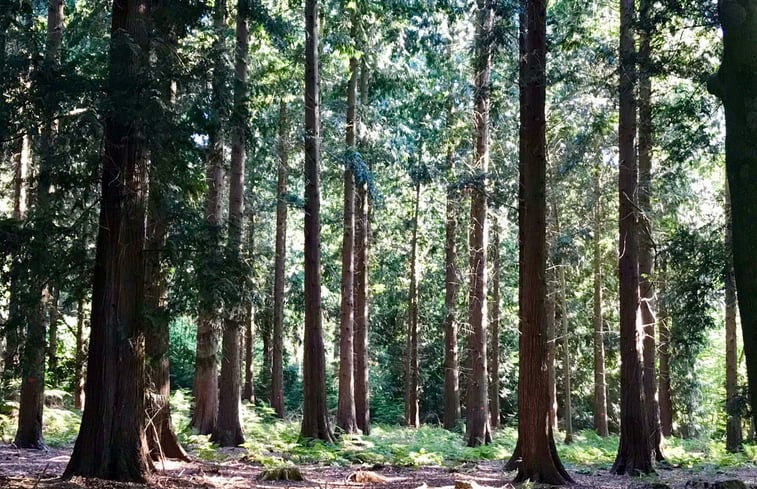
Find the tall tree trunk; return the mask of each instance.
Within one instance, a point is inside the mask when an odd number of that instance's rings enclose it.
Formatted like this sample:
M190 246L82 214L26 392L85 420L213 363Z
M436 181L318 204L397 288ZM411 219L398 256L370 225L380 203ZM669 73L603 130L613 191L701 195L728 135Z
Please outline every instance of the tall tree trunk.
M640 5L639 92L638 160L639 176L637 194L639 214L639 286L641 323L643 330L643 384L647 422L650 430L650 443L657 461L664 460L660 427L659 406L657 396L656 340L655 293L653 281L654 267L654 246L651 221L651 191L653 134L651 97L652 93L651 84L651 0L641 0Z
M594 189L596 200L594 214L593 244L594 278L593 317L594 334L593 339L594 361L594 429L601 438L609 435L607 413L607 389L605 367L604 327L602 308L603 293L602 286L602 253L601 249L602 215L600 177L601 166L595 165Z
M743 448L742 420L738 411L737 400L739 395L738 380L738 363L737 316L736 293L733 264L732 247L732 233L730 192L726 183L726 200L725 204L726 232L725 244L727 260L725 279L725 316L726 338L726 408L727 418L726 447L729 452L740 452Z
M84 366L86 359L86 355L84 350L84 346L85 298L82 296L77 299L77 318L75 336L74 373L74 408L81 410L84 408L85 397L84 386Z
M153 467L149 458L145 436L144 377L145 352L142 313L144 274L143 251L144 247L147 144L140 112L146 91L144 74L148 69L148 9L144 0L128 0L113 3L111 35L109 90L110 111L106 119L100 223L98 235L92 299L91 337L87 373L87 401L73 453L64 473L64 478L77 476L126 481L143 482Z
M255 388L254 383L254 358L255 330L256 312L254 302L252 298L247 298L245 302L245 311L244 320L245 324L244 339L244 382L242 388L242 400L246 400L253 404L256 402ZM253 209L248 209L247 255L249 260L254 263L255 259L255 213Z
M57 308L57 296L52 290L49 274L48 246L53 221L50 190L54 161L54 149L57 126L55 116L59 104L56 86L60 76L60 68L64 14L64 0L52 0L48 3L47 30L44 59L41 72L42 80L50 84L43 104L44 118L41 132L39 173L32 229L36 243L30 250L31 274L30 281L32 285L29 297L27 320L27 332L22 355L22 378L18 425L15 441L16 445L23 448L46 448L42 439L42 417L44 405L44 391L46 367L46 339L47 329L54 316L50 306ZM57 338L50 337L56 341L52 348L57 347Z
M500 427L500 401L499 397L500 387L500 380L499 375L500 365L499 361L500 355L500 284L501 280L500 239L500 230L499 221L495 218L493 222L491 254L492 273L491 302L489 306L490 316L490 347L489 352L490 356L489 363L490 369L489 402L490 422L492 430Z
M370 434L369 375L368 334L369 317L368 294L369 265L370 221L370 196L368 188L367 168L363 168L366 175L357 179L355 238L355 271L354 286L355 290L354 307L354 332L355 404L357 425L364 435ZM364 57L362 61L360 86L361 106L361 116L357 119L361 120L368 104L368 68ZM360 149L364 151L364 142L359 132L358 142Z
M491 33L494 18L493 5L487 0L478 0L477 25L474 71L476 89L474 107L474 164L480 178L472 192L469 234L470 264L469 263L470 284L468 317L472 332L467 339L472 370L467 389L466 435L468 446L477 446L491 441L488 408L487 338L487 248L488 244L487 207L487 173L489 169L489 126L491 99Z
M566 293L567 289L564 269L566 264L560 263L557 270L559 285L560 319L561 325L563 364L562 380L563 396L565 443L570 444L573 440L571 372L572 368L570 352L570 330L568 318L567 301ZM557 219L557 213L555 210L555 215Z
M753 243L755 227L757 220L757 202L754 197L754 190L757 186L757 153L753 150L757 139L757 128L754 123L754 108L757 104L757 59L755 55L754 38L757 27L757 0L718 0L719 19L722 25L724 46L721 65L717 75L711 78L708 88L722 99L725 108L726 128L726 170L731 194L733 257L738 306L740 312L752 413L752 424L757 424L757 301L752 300L757 294L757 262Z
M283 385L283 345L284 302L286 253L287 207L286 195L288 190L288 153L289 152L287 105L283 98L280 103L279 120L279 158L277 192L276 232L274 276L273 337L271 398L271 405L279 417L284 417L285 413Z
M636 102L634 92L637 80L634 41L635 6L633 0L621 0L620 62L619 162L619 268L621 384L621 430L620 443L616 459L611 470L615 474L636 476L653 472L653 453L650 449L649 436L650 432L647 420L643 388L642 353L642 335L637 318L639 303L639 258L638 235L635 196L638 180L638 170L635 144L636 128Z
M446 203L445 247L445 316L444 325L445 345L444 366L445 370L444 391L444 427L449 430L455 429L460 418L459 366L458 351L458 331L457 308L459 285L459 281L457 269L457 215L460 202L459 192L455 184L450 183L447 190ZM448 174L453 178L454 172L454 154L453 149L450 145L447 155Z
M245 273L242 258L242 236L244 221L244 202L245 168L249 113L247 106L248 88L249 42L249 23L250 7L249 0L238 0L236 26L235 70L231 137L232 144L231 153L229 191L229 219L227 249L227 260L232 269L229 273L232 277L237 275L237 283L248 283L248 278ZM246 301L242 294L238 294L226 300L223 334L223 351L219 390L219 403L218 418L210 440L223 447L237 446L244 442L240 418L241 382L241 355L240 342L242 327L245 320Z
M666 303L664 300L660 302L659 319L659 336L660 340L659 353L659 403L661 432L663 437L668 437L672 436L673 415L673 410L670 375L670 341L671 337L670 330L670 323L671 319L666 308ZM666 278L666 272L667 266L665 260L663 260L660 267L659 279L660 289L660 295L665 298Z
M545 315L547 342L547 366L549 405L548 422L554 432L558 431L558 408L556 372L556 344L557 340L556 321L557 316L556 311L556 290L555 267L548 257L547 262L546 280ZM549 257L551 244L547 242L545 254Z
M190 424L195 431L201 434L211 434L215 428L217 419L219 402L218 379L218 364L220 325L220 305L217 297L220 280L217 276L223 260L221 254L221 232L223 207L222 198L224 183L224 133L223 128L227 118L224 100L227 68L226 61L225 31L227 10L226 0L217 0L214 5L213 18L215 40L213 44L212 53L214 58L208 133L207 172L208 189L205 202L205 217L208 235L201 267L201 281L205 286L202 290L198 308L198 326L195 370L193 391L195 404Z
M321 308L321 261L320 238L320 149L321 127L320 120L319 27L318 0L306 0L305 9L306 28L305 61L305 220L304 228L305 234L304 252L305 258L305 283L304 287L305 317L305 327L303 371L304 404L301 437L331 441L333 437L328 419L325 377L325 357Z
M353 168L357 159L356 134L356 113L359 71L359 65L357 57L351 57L350 62L350 75L347 92L346 137L346 156L344 175L343 231L342 252L341 295L339 350L340 354L338 403L336 423L339 428L347 433L354 433L358 431L355 406L354 363L354 292L355 230L355 174ZM353 10L352 15L352 36L355 41L357 37L359 13Z
M58 348L58 339L59 305L59 289L54 287L52 294L51 301L49 305L49 326L47 348L47 371L53 374L57 371L58 365L57 346Z
M408 301L408 328L405 367L405 425L411 427L420 427L419 402L419 374L418 341L419 314L418 305L418 232L420 197L420 179L415 182L415 203L413 217L413 231L411 244L410 269L410 287Z
M518 407L518 442L509 466L517 465L516 482L532 481L556 485L562 485L573 481L559 460L551 427L548 423L549 403L547 365L547 343L545 313L546 286L545 279L546 257L546 143L545 139L546 57L546 0L529 0L522 3L521 22L521 49L524 54L520 59L520 118L521 126L520 159L521 181L519 201L520 248L520 313Z

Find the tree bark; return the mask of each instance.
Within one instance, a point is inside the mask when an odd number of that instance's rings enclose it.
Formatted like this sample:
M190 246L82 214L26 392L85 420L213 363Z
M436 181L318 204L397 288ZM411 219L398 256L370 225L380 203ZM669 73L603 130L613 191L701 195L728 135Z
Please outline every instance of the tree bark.
M369 316L368 293L369 267L370 220L370 194L368 189L367 168L363 168L367 175L357 179L355 238L355 271L354 285L355 291L354 308L355 404L357 425L364 435L370 434L369 372L368 336ZM361 102L361 110L359 119L362 119L368 104L368 68L364 57L361 72L360 88ZM360 131L358 141L361 150L365 150Z
M469 447L491 442L488 407L487 347L486 343L487 327L487 253L488 239L487 212L487 173L489 169L489 126L491 99L491 33L494 18L493 5L487 0L478 0L477 26L474 69L475 86L474 115L474 166L480 180L472 190L469 236L470 261L469 266L470 282L468 318L472 332L468 337L468 346L472 369L467 388L466 436Z
M271 405L278 416L283 418L285 414L283 383L283 346L284 301L286 253L287 208L286 195L288 191L288 128L287 105L283 98L280 103L279 120L279 158L277 192L276 232L274 275L273 341L272 362Z
M231 151L229 193L229 219L227 247L227 258L230 277L237 277L236 283L248 283L248 278L245 273L242 257L242 238L244 213L245 162L246 158L249 112L247 107L248 87L249 43L249 23L250 7L249 0L238 0L236 26L235 70L231 136L232 146ZM223 333L223 351L219 390L219 402L218 419L210 439L222 447L238 446L244 442L240 418L241 382L241 355L240 342L242 327L245 320L246 301L241 292L226 298L226 306Z
M546 285L545 280L546 258L546 144L545 136L546 60L546 2L542 0L529 0L522 5L521 21L522 51L525 55L520 57L520 116L521 126L520 159L521 181L519 200L520 250L520 312L518 414L518 442L509 466L517 465L518 471L514 482L530 481L555 485L563 485L572 481L559 459L554 441L552 429L548 423L549 403L547 365L547 345L545 311Z
M75 447L63 477L81 476L123 481L144 482L153 468L149 458L145 436L144 375L145 358L142 307L144 288L144 269L143 256L145 229L145 211L147 144L140 112L146 91L144 73L149 69L148 26L147 6L144 0L128 0L113 3L110 56L109 107L105 128L105 151L103 163L101 209L93 284L91 334L87 374L87 389L88 397Z
M547 262L546 280L545 315L547 342L547 364L549 407L548 422L554 432L559 431L558 422L558 408L556 372L557 331L556 330L556 290L555 267L548 257ZM547 242L545 253L549 258L551 244Z
M562 341L563 365L562 379L565 440L565 444L570 444L573 440L571 372L572 368L570 352L570 329L567 314L567 301L566 294L567 288L564 268L566 264L560 263L558 269L560 314Z
M498 219L494 219L492 229L492 250L491 255L492 273L491 302L489 306L490 316L490 347L489 351L490 357L489 361L490 369L489 400L490 425L492 430L500 427L500 401L499 397L500 387L500 380L499 376L500 364L499 360L500 354L500 284L501 280L500 239L500 232Z
M195 404L190 424L194 430L200 434L212 434L217 420L219 402L218 373L218 363L220 327L220 310L218 294L218 287L220 280L217 276L222 264L221 248L222 198L224 183L224 133L223 129L227 116L224 106L226 71L226 47L224 37L227 11L226 0L216 0L213 11L214 39L212 54L214 58L208 131L207 176L208 189L205 201L205 217L208 235L201 267L201 282L205 285L202 290L198 308L198 324L195 372L193 391Z
M244 320L245 327L244 336L244 360L243 369L244 381L242 389L242 400L246 400L255 405L256 400L254 380L254 350L256 330L255 322L256 320L256 313L254 301L252 297L247 297L244 306L245 307ZM256 229L254 204L251 204L247 211L248 222L247 227L247 250L248 260L254 263L255 259L255 233Z
M757 185L757 158L754 147L757 136L757 128L754 123L754 108L757 104L757 58L754 37L757 30L757 0L718 0L719 19L722 25L724 47L721 66L716 76L711 79L708 88L722 99L725 108L726 128L726 170L731 194L733 257L738 304L740 313L752 413L752 423L757 425L757 302L751 299L757 294L757 262L754 250L753 239L757 214L757 202L754 198L754 190Z
M347 433L354 433L358 431L355 406L354 363L354 292L355 230L355 175L353 168L357 153L356 140L356 112L359 70L359 63L357 57L351 57L350 62L350 75L347 92L346 137L346 148L347 162L345 160L344 181L343 228L342 255L340 324L339 349L340 354L338 403L336 423L339 428ZM353 41L357 36L358 12L352 11L352 29Z
M725 248L727 259L725 278L725 316L726 338L726 412L727 416L726 447L729 452L738 452L743 450L742 420L738 410L737 401L739 395L738 376L738 363L737 316L736 293L733 264L732 247L732 233L730 192L726 183L726 196L725 209L726 225Z
M460 405L459 374L457 305L459 288L459 283L457 267L457 214L460 203L459 192L454 184L450 183L447 190L446 203L445 247L445 317L444 324L445 348L444 365L445 369L444 398L444 427L449 430L455 429L460 419ZM448 174L453 178L454 172L454 155L452 147L449 147L447 155Z
M420 180L416 180L415 185L415 203L413 217L413 231L411 244L410 269L410 285L408 301L408 328L405 367L405 425L411 427L420 427L419 402L419 371L418 348L418 324L419 320L418 299L418 266L417 262L419 210L420 204Z
M84 346L85 298L82 296L77 299L77 316L75 342L74 371L74 405L75 409L83 410L85 401L84 382L84 367L86 359L86 354L84 350Z
M57 347L58 345L58 328L57 328L59 320L59 289L54 287L51 297L51 301L48 306L49 312L49 326L47 348L47 372L53 374L57 371L58 365Z
M637 476L653 472L653 452L650 448L648 423L643 388L642 335L637 318L639 303L639 251L635 196L638 180L638 170L635 145L636 127L636 102L634 92L637 79L634 42L635 5L633 0L621 0L620 65L619 160L619 268L621 384L621 433L618 454L611 470L613 474Z
M594 332L593 338L594 360L594 429L601 438L609 435L607 413L607 389L605 369L604 326L602 307L603 294L602 285L602 252L601 248L602 218L600 175L601 167L597 164L594 169L595 174L594 181L595 199L593 248L594 274L593 320Z
M304 246L305 264L305 328L303 370L304 404L301 437L332 441L333 437L328 419L325 378L325 357L321 309L321 261L320 238L320 149L321 127L320 121L319 28L318 0L306 0L305 9L306 31L305 56L305 218L305 242Z

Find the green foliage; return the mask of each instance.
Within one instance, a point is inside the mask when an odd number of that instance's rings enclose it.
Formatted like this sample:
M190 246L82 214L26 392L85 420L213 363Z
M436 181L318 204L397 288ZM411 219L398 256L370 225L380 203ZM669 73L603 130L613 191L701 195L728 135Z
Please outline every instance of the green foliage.
M171 384L174 388L181 389L188 389L192 387L194 374L196 347L196 327L195 322L185 317L180 317L171 322L169 332L169 346L170 376Z

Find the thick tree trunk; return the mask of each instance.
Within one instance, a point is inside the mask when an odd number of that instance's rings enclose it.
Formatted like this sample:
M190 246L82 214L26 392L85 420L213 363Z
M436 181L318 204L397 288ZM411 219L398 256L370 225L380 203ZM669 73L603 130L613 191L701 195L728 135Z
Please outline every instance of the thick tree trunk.
M650 430L650 443L658 461L664 460L660 427L659 407L657 393L656 342L655 292L653 282L655 249L652 234L651 215L652 211L651 202L652 152L653 139L651 90L651 0L641 0L640 5L640 40L639 61L640 65L639 84L639 125L638 129L639 145L638 152L639 180L637 194L639 213L639 273L640 317L643 330L643 384L647 422Z
M36 244L31 249L31 286L29 301L24 307L29 311L26 315L27 329L21 364L22 378L18 425L18 429L14 443L21 448L46 448L42 439L42 416L44 405L44 391L46 367L46 353L51 352L51 369L57 365L57 334L50 330L52 342L48 350L46 346L47 329L57 315L57 295L50 284L48 251L49 235L53 218L51 214L51 195L49 190L52 183L55 137L57 130L55 115L58 107L57 82L60 76L60 67L64 14L64 0L52 0L48 3L47 32L44 58L41 73L42 77L50 86L44 104L44 119L41 133L39 169L36 199L33 210L34 220L32 227ZM22 159L24 150L22 141Z
M288 189L288 153L289 152L287 105L283 98L280 103L279 120L279 157L277 193L276 231L274 277L273 334L271 394L271 405L278 416L283 418L285 414L283 383L283 346L284 302L286 253L287 207L286 196Z
M318 0L306 0L305 8L306 32L305 57L305 207L305 241L304 246L305 264L304 268L305 276L304 292L305 312L305 328L303 369L304 404L301 437L332 441L333 437L328 419L325 377L325 357L321 308L321 261L320 238L320 147L321 129L320 119L319 28Z
M358 58L352 57L350 61L350 75L347 92L346 137L346 156L344 175L343 234L342 249L341 296L339 350L339 381L338 402L336 423L339 428L347 433L354 433L358 431L355 406L354 363L354 298L355 224L355 174L353 168L357 150L356 143L356 112L359 70ZM356 36L357 32L358 13L353 11L352 16L353 40Z
M727 416L726 447L729 452L740 452L743 448L742 420L736 404L739 395L738 376L738 351L737 328L737 301L734 275L732 249L732 231L730 193L726 183L726 200L725 205L726 231L725 248L727 259L725 278L725 312L726 344L726 410Z
M418 230L420 199L420 181L416 181L415 186L415 202L413 218L413 229L411 245L410 268L410 287L408 301L408 327L405 366L405 426L416 427L420 426L419 401L419 374L418 341L419 314L418 305L418 266L417 262L418 248Z
M492 430L500 427L500 401L499 397L500 387L499 369L500 345L499 337L500 333L500 289L501 275L500 270L501 266L500 253L500 232L498 219L493 220L491 256L492 272L491 302L489 306L490 316L490 332L489 339L490 343L489 354L490 379L489 390L489 403L490 423Z
M670 358L671 354L670 349L670 323L671 319L665 306L666 302L661 300L659 314L659 383L658 387L661 434L665 437L672 437L673 413L670 374ZM659 279L660 289L660 295L665 298L666 276L666 264L664 259L660 267Z
M547 361L547 344L545 312L546 285L545 281L546 253L546 145L545 137L546 59L546 0L530 0L522 5L521 21L522 51L525 55L520 57L521 83L520 112L521 130L520 153L521 183L519 201L520 248L520 313L518 413L518 442L509 466L517 465L516 482L531 481L561 486L572 481L559 459L555 446L552 429L548 424L549 404Z
M604 326L602 307L603 294L602 285L602 253L601 249L602 217L600 178L600 168L597 164L595 168L595 196L597 200L594 215L593 244L594 278L593 319L594 332L593 336L594 364L594 429L601 438L609 435L607 413L607 391L605 365Z
M615 474L636 476L653 472L653 452L650 448L648 426L643 389L642 352L643 333L637 320L639 301L638 233L635 197L638 179L638 172L635 143L636 129L636 102L634 93L636 81L636 70L634 40L635 7L633 0L620 0L621 19L620 42L620 75L619 164L619 266L621 386L621 433L618 454L611 470Z
M757 128L754 123L754 108L757 104L757 59L754 38L757 27L757 0L718 0L719 16L723 31L724 47L721 66L716 76L710 80L709 89L721 98L725 107L726 127L726 168L731 195L732 215L733 263L742 330L753 419L752 424L757 423L757 301L752 300L757 293L757 262L753 243L755 227L757 220L757 201L754 197L754 190L757 186L757 153L753 150L757 139Z
M248 277L243 273L244 269L242 258L242 236L244 224L244 202L245 168L249 113L247 106L248 88L249 42L249 23L250 7L249 0L238 0L236 26L235 68L231 139L232 143L231 153L229 191L229 219L227 249L227 260L232 268L229 272L232 276L237 275L237 283L248 283ZM223 333L223 352L220 378L218 419L210 439L222 447L237 446L244 442L241 426L240 411L241 389L241 333L245 319L246 301L241 292L231 297L227 297Z
M205 202L205 217L208 234L201 269L201 282L206 286L202 289L198 309L198 324L196 358L193 392L195 404L190 424L194 430L200 434L211 434L215 428L218 412L219 395L218 386L218 363L220 327L220 311L218 295L218 271L222 263L221 249L222 201L224 182L224 134L223 127L226 121L226 112L223 101L226 81L226 47L224 39L224 33L226 22L226 0L216 0L213 12L214 32L215 38L212 50L214 59L209 127L208 133L207 176L208 189Z
M457 268L457 214L460 203L459 192L454 184L450 183L447 190L446 203L445 248L445 316L444 325L445 345L444 366L445 370L444 391L444 427L449 430L455 429L460 419L460 402L459 379L457 303L458 299L459 283ZM454 152L450 146L447 155L447 162L450 179L454 174Z
M128 0L113 3L109 90L110 111L106 120L105 153L103 163L101 209L93 287L91 335L87 373L87 400L78 437L63 478L78 476L127 481L142 482L153 469L148 453L145 436L144 375L145 350L141 310L143 299L144 269L143 256L145 229L145 210L147 146L143 123L139 116L145 94L145 73L148 69L148 9L144 0Z
M469 277L470 282L468 318L472 333L468 336L468 345L471 368L471 374L467 387L466 437L469 447L491 442L488 407L487 341L487 252L488 240L486 183L489 166L489 127L491 96L491 32L493 25L493 7L488 0L478 0L477 25L474 70L475 85L476 89L474 105L474 166L480 180L472 190L469 232Z
M357 425L364 435L370 434L369 373L368 334L369 317L368 294L369 265L370 221L370 197L367 178L357 178L356 214L355 231L355 271L354 286L355 290L354 307L354 359L355 404ZM361 103L361 114L364 114L368 103L368 69L364 58L362 62L360 87ZM363 143L359 137L357 142ZM362 144L360 150L364 149Z

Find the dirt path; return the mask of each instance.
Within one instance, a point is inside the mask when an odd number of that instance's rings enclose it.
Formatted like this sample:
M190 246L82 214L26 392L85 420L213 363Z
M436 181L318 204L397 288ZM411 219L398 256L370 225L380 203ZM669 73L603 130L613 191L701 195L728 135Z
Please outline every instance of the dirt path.
M345 489L363 487L368 485L347 482L347 477L358 467L322 466L314 465L302 467L306 482L261 482L257 480L262 470L260 465L247 463L238 459L218 463L195 461L189 463L169 461L163 466L159 466L151 485L117 483L76 478L70 481L63 481L59 479L69 459L70 449L51 449L46 452L16 449L6 445L0 447L0 488L37 489L78 489L82 488L133 489L152 487L171 489L239 489L243 488L286 489L292 488ZM389 480L383 484L369 486L384 489L426 489L435 488L454 489L456 481L472 481L480 487L509 487L514 474L503 472L501 461L485 461L475 464L468 464L455 473L443 467L404 468L400 467L385 467L377 471ZM708 480L738 478L750 484L757 484L757 468L703 473L691 470L677 469L660 469L659 480L667 483L675 489L682 489L686 481L692 478L705 476ZM620 489L635 484L627 478L612 476L605 471L569 470L576 481L576 487L595 489Z

